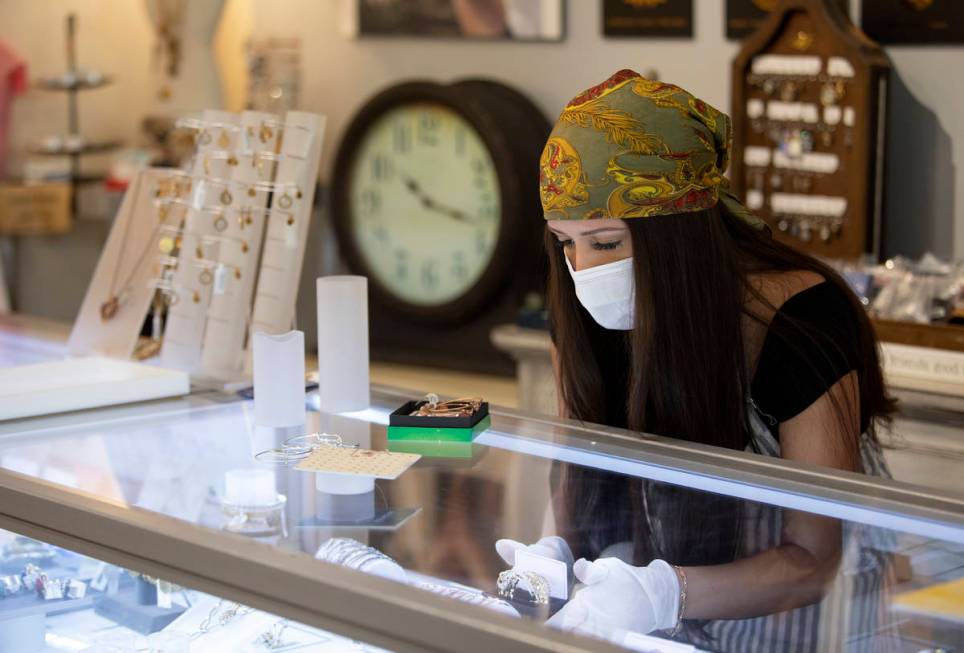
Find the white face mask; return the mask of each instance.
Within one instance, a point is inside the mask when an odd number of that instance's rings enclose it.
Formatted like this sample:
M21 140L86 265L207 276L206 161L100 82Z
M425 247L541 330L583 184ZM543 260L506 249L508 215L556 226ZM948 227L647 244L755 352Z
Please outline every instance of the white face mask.
M634 326L634 282L632 257L578 271L573 269L567 257L563 256L574 283L576 295L580 302L600 326L613 330L631 330Z

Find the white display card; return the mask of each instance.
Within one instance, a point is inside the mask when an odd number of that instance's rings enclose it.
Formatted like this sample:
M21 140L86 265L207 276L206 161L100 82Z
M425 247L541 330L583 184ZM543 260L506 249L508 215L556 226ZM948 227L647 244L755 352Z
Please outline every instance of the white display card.
M323 446L315 450L310 456L299 463L295 468L301 471L330 473L366 476L383 479L394 480L422 457L417 454L361 449Z
M550 590L550 597L565 600L569 599L568 567L564 562L548 557L539 555L523 549L517 551L515 555L515 564L513 568L515 571L532 572L541 576L548 581Z

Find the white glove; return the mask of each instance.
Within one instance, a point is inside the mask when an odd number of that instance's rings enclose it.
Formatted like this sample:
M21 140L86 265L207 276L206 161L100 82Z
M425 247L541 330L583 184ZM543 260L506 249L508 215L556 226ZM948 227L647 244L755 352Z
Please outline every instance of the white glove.
M622 638L627 630L643 634L656 630L673 628L677 623L680 589L677 572L664 560L655 560L645 567L633 567L615 558L602 558L592 562L581 559L574 564L575 577L585 586L576 591L574 598L547 622L550 626L564 630L573 630L592 636L613 640Z
M532 553L563 562L571 570L573 563L573 555L569 546L560 536L546 536L533 544L527 545L511 539L501 539L496 542L495 547L498 555L509 565L514 567L516 552L520 550L526 550Z

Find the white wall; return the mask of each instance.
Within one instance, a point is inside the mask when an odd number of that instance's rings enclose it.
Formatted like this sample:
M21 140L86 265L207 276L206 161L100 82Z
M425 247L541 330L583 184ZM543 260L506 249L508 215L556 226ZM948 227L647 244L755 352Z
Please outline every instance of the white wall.
M327 180L336 144L347 121L368 97L390 83L416 77L444 80L480 74L505 81L525 91L553 119L570 97L622 67L658 71L661 78L681 85L722 110L729 110L729 65L739 46L724 39L724 0L695 0L695 40L622 40L601 38L601 4L596 0L567 0L566 39L560 43L485 43L449 41L348 39L341 32L345 12L342 0L232 0L246 5L255 36L296 36L302 39L304 68L303 107L329 115L329 136L322 173ZM897 73L892 105L891 142L893 152L888 189L890 250L916 255L929 248L942 255L964 256L964 47L889 48ZM29 57L36 74L59 69L62 64L61 16L70 8L80 15L80 61L118 75L117 86L90 94L82 103L84 130L94 136L136 138L141 116L154 108L154 90L148 79L153 41L140 0L0 0L0 35ZM17 102L14 147L60 126L64 98L35 92ZM859 0L851 0L856 14Z

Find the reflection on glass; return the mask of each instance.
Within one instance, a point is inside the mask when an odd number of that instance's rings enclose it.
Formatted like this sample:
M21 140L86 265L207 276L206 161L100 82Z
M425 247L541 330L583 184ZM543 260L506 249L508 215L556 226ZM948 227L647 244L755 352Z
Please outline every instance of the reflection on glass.
M87 653L252 653L258 651L290 651L384 653L384 649L376 648L261 611L128 570L5 531L0 531L0 653L50 653L56 651L83 651Z
M607 628L603 619L593 634L642 651L674 641L682 650L733 651L918 651L935 648L964 651L964 545L778 507L651 480L651 465L633 463L634 453L615 459L572 447L565 431L554 441L523 437L535 426L519 423L520 433L506 432L499 422L465 451L425 447L418 462L396 480L346 479L253 462L244 436L254 427L250 402L223 402L167 411L151 406L141 418L84 422L45 430L26 423L21 437L0 439L0 466L220 531L223 526L222 502L229 493L225 474L235 469L269 469L275 474L263 493L287 496L283 511L287 528L271 538L273 546L304 553L305 565L334 538L357 542L359 568L369 573L385 566L366 563L368 546L393 561L394 580L465 603L543 622L585 601L603 570L622 582L618 589L603 589L605 613L630 610L634 628ZM142 580L117 571L94 583L96 563L80 562L77 555L6 536L2 577L23 573L28 562L48 572L48 577L86 582L88 596L133 594ZM659 564L635 581L619 565L646 569L655 559L683 567L688 574L687 616L679 633L646 625L632 582L656 583L662 577ZM536 606L532 582L519 582L511 598L500 596L497 578L515 564L521 549L543 560L563 559L564 586L573 581L574 598ZM375 449L388 448L381 417L398 405L375 405L363 416L313 415L309 430L339 433L351 442ZM179 590L168 592L172 605L186 611L174 621L193 634L214 610L213 622L232 605ZM251 616L232 617L252 629L216 628L210 632L244 632L232 646L244 647L273 627L282 638L301 636L297 626ZM647 595L672 597L650 602L651 622L672 621L678 595L654 590ZM106 627L111 620L87 609L75 629L47 627L47 634L83 640L87 619ZM572 560L608 558L614 570L572 569ZM809 554L787 545L810 537ZM68 562L76 568L94 565L81 575L64 569ZM812 498L813 510L827 510L820 499ZM51 574L50 558L60 566Z

